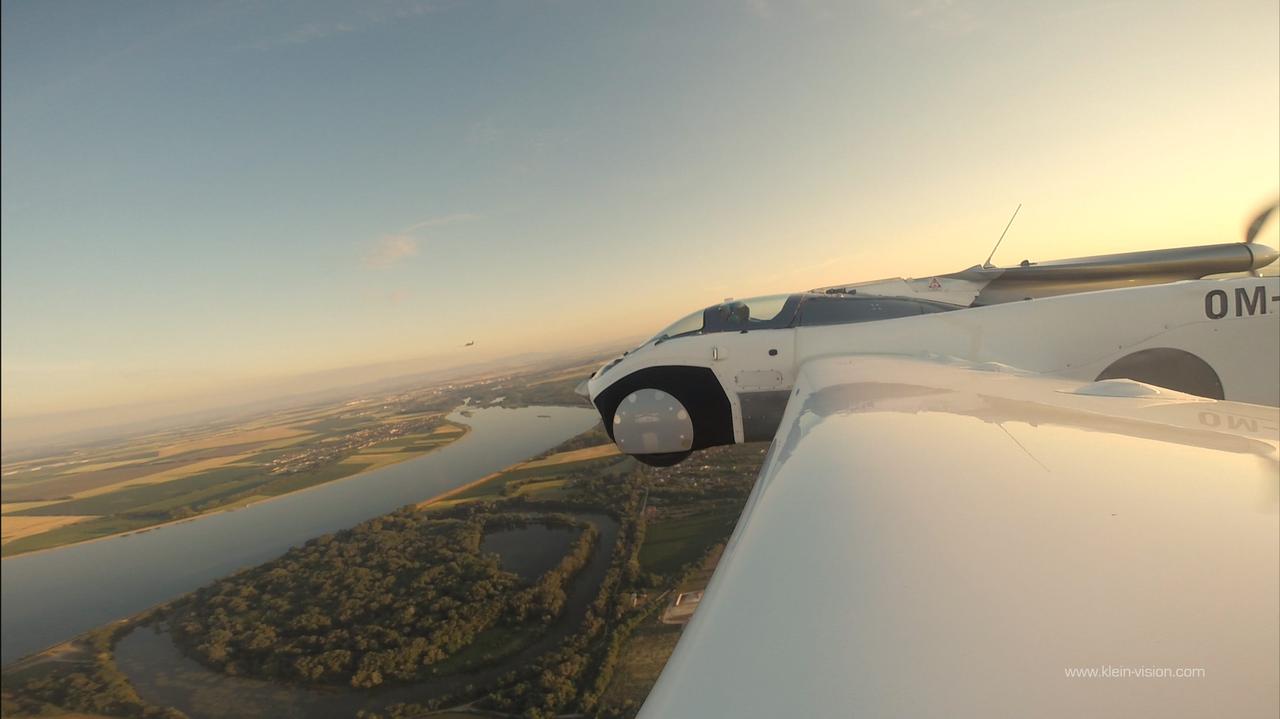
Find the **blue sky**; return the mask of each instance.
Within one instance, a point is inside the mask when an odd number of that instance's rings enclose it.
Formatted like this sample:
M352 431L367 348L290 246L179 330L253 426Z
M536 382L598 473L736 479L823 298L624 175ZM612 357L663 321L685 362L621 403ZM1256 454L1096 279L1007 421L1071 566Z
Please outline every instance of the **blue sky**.
M477 339L477 357L592 343L644 333L722 296L792 290L836 282L957 269L981 261L1016 203L1024 203L1005 261L1236 239L1248 214L1280 186L1280 21L1275 1L1222 3L1108 2L1040 5L929 0L915 3L284 2L8 2L3 3L3 412L8 417L204 395L305 371L455 353L462 342Z

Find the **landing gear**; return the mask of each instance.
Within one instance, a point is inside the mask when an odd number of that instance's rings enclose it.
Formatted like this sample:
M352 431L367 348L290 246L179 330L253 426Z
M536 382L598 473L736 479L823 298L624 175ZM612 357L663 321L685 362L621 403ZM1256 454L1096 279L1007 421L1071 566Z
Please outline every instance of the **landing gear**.
M613 439L621 450L629 454L661 455L686 453L693 448L694 426L689 411L675 395L659 389L643 388L632 392L622 399L614 412L613 423Z
M671 466L681 461L698 449L734 443L732 416L728 399L712 371L708 368L681 366L661 366L640 370L622 379L596 397L595 402L608 433L620 450L651 466Z

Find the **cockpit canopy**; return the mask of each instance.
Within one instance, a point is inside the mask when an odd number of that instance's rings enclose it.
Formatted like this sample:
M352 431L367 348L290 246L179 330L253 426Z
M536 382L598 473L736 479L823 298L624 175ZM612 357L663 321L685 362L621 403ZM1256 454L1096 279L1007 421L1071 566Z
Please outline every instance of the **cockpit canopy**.
M646 344L662 342L680 337L718 332L856 323L906 317L956 309L960 307L943 303L913 298L900 298L847 294L795 293L726 301L691 314L674 323L656 335Z
M663 341L687 335L736 330L788 327L803 294L785 294L738 300L732 300L700 310L685 317L658 333L651 341Z

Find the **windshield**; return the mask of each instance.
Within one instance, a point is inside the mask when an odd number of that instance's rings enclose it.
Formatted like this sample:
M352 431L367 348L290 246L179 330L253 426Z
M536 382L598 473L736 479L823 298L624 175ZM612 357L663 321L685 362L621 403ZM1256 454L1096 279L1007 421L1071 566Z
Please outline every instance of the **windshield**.
M701 332L703 328L703 320L704 310L699 310L679 320L666 328L653 337L650 341L655 341L663 339L667 339L679 336Z
M669 326L650 339L645 344L696 334L740 330L780 328L790 326L802 295L783 294L729 301L690 314Z

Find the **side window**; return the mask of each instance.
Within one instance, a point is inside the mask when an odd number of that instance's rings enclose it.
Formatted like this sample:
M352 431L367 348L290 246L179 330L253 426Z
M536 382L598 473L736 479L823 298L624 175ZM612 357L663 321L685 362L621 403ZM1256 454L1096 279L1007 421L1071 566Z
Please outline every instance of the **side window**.
M801 307L799 325L804 326L816 326L866 322L920 315L923 311L921 304L908 300L888 298L856 297L818 297L807 300Z
M737 331L747 331L761 329L776 329L790 327L801 298L800 294L761 297L727 302L707 309L705 315L705 331L710 332Z

